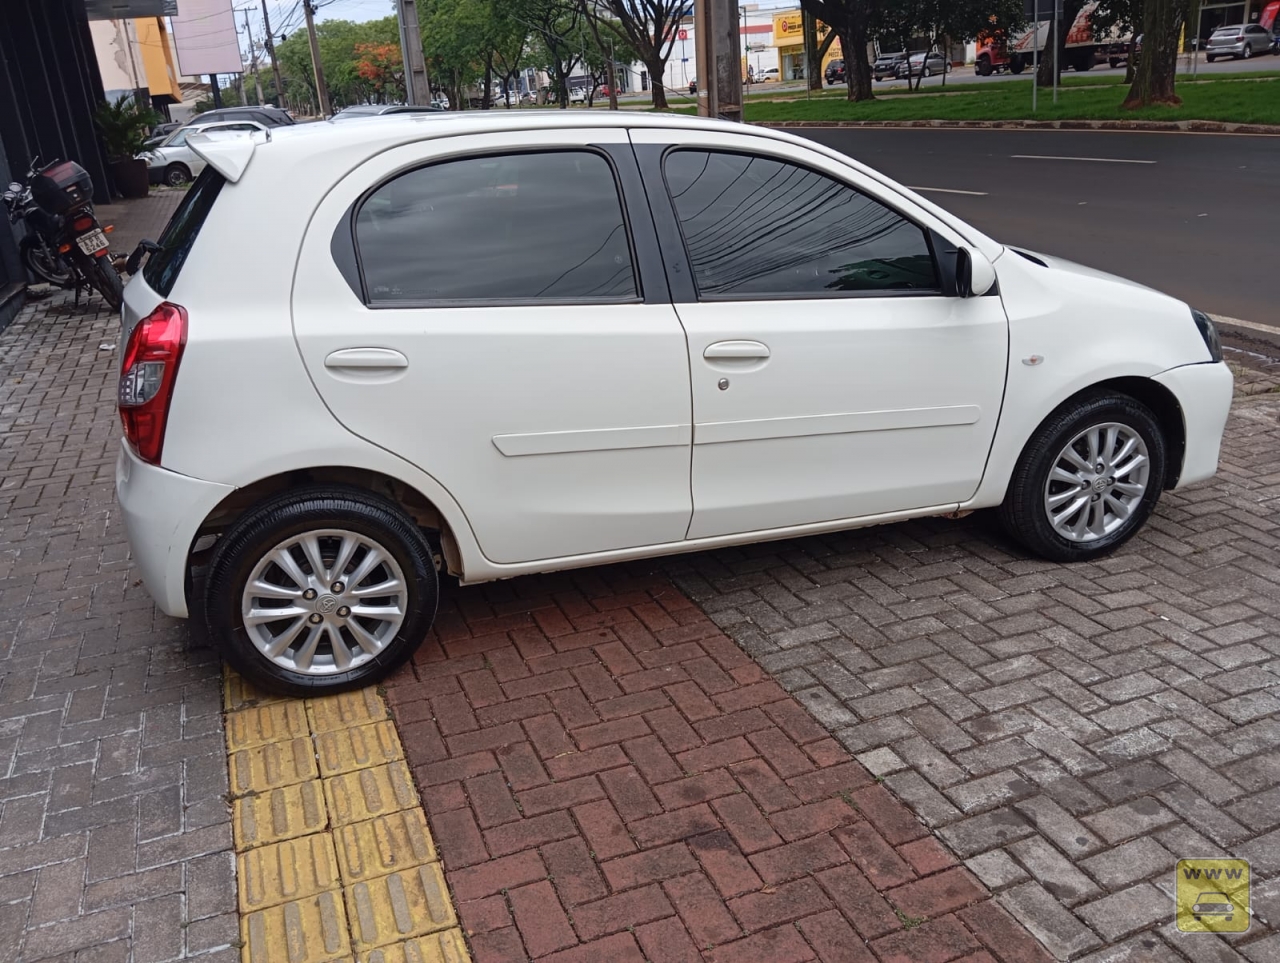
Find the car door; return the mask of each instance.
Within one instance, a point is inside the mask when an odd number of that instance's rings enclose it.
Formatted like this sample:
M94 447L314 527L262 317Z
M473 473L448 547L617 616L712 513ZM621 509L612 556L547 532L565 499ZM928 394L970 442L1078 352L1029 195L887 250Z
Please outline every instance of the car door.
M687 254L687 264L674 263L671 277L691 276L695 284L675 292L676 308L688 336L694 412L692 539L936 508L946 511L973 495L981 480L1001 407L1007 362L1007 321L999 296L960 298L942 293L954 285L949 265L959 238L908 199L818 152L750 135L698 133L676 146L667 131L633 132L664 248Z
M623 129L441 137L386 150L353 169L322 201L303 244L293 295L294 326L302 356L325 403L345 427L432 475L460 504L486 557L497 563L527 562L681 540L690 520L691 405L685 336L671 304L634 158ZM622 195L624 181L638 197Z

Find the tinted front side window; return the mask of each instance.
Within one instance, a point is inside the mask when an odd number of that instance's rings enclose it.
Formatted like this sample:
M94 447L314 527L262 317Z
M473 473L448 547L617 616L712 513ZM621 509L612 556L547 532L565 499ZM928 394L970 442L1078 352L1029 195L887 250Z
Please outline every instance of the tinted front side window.
M604 157L586 150L477 157L451 161L408 172L381 186L364 201L356 218L356 241L369 303L626 300L637 296L637 285L621 204L611 169Z
M689 253L700 296L709 298L810 297L873 291L937 292L939 287L932 255L923 230L887 207L844 184L810 170L769 158L723 152L679 150L666 157L665 174Z

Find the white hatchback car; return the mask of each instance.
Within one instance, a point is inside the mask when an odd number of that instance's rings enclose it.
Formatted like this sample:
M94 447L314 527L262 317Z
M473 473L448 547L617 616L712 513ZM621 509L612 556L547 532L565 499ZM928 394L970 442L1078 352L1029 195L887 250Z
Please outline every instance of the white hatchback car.
M362 685L402 663L427 634L436 610L438 568L467 583L998 506L1011 533L1035 554L1067 562L1112 551L1145 522L1161 493L1213 475L1233 389L1212 322L1180 301L1100 272L1001 245L906 188L834 151L787 134L728 123L643 113L506 113L387 117L380 124L319 124L190 140L208 163L125 295L118 495L139 573L165 613L202 619L237 669L258 683L294 693ZM226 260L251 223L267 232L253 259Z

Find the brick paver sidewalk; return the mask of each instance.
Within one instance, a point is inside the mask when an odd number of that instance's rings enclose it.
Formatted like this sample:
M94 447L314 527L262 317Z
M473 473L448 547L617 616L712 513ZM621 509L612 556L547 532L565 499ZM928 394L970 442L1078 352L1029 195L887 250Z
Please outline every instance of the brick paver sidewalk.
M217 661L210 651L194 648L183 625L158 615L131 568L114 501L114 470L118 441L114 397L118 360L119 323L95 294L75 307L68 293L28 305L0 336L0 961L74 960L86 963L140 963L196 956L210 963L235 961L238 936ZM141 236L156 237L181 194L169 193L101 212L115 226L113 249L126 250Z
M477 963L537 960L680 963L693 960L784 963L802 961L1042 960L1048 955L911 814L721 631L663 578L632 576L616 568L462 590L443 606L432 639L388 685L388 694Z
M663 567L698 604L920 816L1058 957L1113 961L1159 960L1280 961L1280 643L1280 405L1275 376L1249 372L1237 380L1251 397L1237 397L1216 480L1166 495L1146 529L1119 552L1094 564L1059 565L1026 558L979 516L960 522L933 520L669 560ZM1228 939L1179 933L1172 922L1175 860L1229 854L1251 860L1253 917L1249 933Z

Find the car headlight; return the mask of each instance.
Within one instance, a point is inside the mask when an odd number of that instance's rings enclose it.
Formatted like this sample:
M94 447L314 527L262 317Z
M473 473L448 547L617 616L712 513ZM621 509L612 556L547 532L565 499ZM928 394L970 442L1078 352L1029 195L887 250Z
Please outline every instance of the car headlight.
M1192 316L1214 362L1221 362L1223 358L1221 340L1215 324L1205 313L1192 308Z

